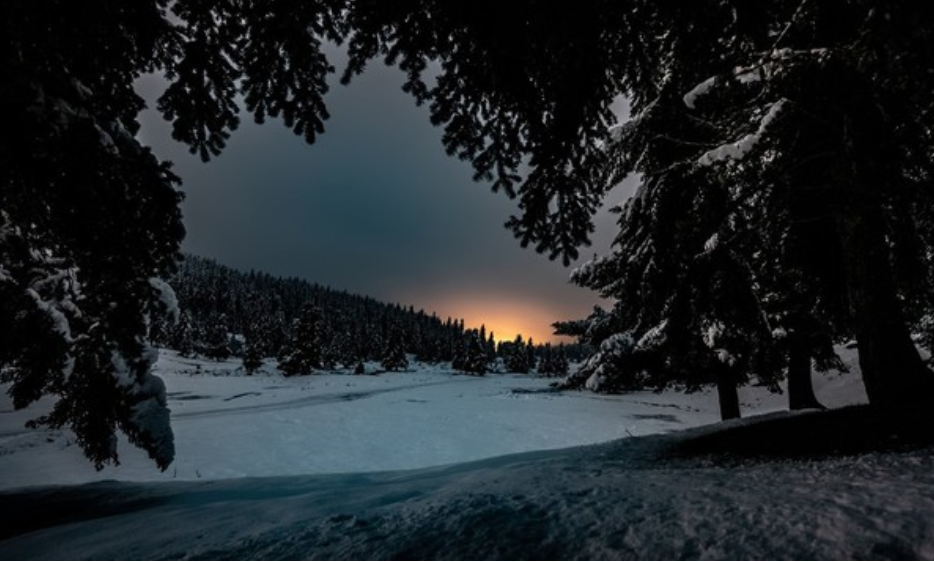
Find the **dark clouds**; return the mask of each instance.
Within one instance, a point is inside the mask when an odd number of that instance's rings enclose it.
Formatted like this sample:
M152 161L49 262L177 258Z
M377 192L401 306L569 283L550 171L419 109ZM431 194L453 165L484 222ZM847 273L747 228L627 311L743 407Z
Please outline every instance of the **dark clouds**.
M310 147L275 120L257 127L247 113L222 155L206 165L169 138L168 127L153 111L145 114L142 137L160 157L175 162L175 170L183 179L186 198L183 208L188 234L184 249L238 268L263 270L273 274L301 277L333 287L466 319L468 324L485 322L511 338L513 330L542 339L548 334L550 321L586 315L596 300L591 292L567 284L569 270L529 249L524 250L502 225L515 209L515 202L472 181L471 166L443 153L440 130L430 126L427 112L401 91L402 75L396 70L376 64L347 87L336 85L327 97L331 116L325 133ZM606 251L614 229L611 217L604 212L598 220L601 228L593 250L583 250L582 255ZM141 80L141 91L157 94L161 86L156 78ZM615 204L623 195L623 189L610 200Z

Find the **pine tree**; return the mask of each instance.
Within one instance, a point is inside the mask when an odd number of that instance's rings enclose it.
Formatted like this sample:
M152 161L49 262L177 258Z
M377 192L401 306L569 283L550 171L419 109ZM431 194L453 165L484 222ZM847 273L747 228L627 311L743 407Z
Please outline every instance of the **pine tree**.
M493 330L489 335L488 339L486 343L485 350L487 355L487 359L488 365L493 366L497 364L496 342Z
M195 348L194 337L194 329L191 315L187 310L181 312L179 320L174 327L170 328L167 341L167 345L178 352L182 357L192 357Z
M557 349L553 353L552 360L549 371L549 375L557 377L566 377L569 372L569 362L564 344L560 344Z
M248 342L244 353L242 362L244 370L247 375L252 375L263 365L263 358L259 351L259 347L250 342Z
M83 452L96 467L118 462L117 431L127 434L131 443L145 450L161 469L173 461L174 449L164 385L151 371L157 355L148 342L150 322L163 315L177 313L170 288L162 280L172 272L184 231L179 210L178 178L137 140L138 114L144 105L132 85L140 73L165 63L174 34L159 5L103 3L93 10L68 1L6 2L0 8L4 39L0 51L4 74L0 86L0 265L0 373L18 410L48 395L55 397L52 410L33 424L72 429Z
M230 348L226 318L222 316L208 323L201 351L203 355L214 360L219 361L225 360L233 354Z
M556 348L549 343L545 343L538 369L539 375L553 377L566 377L568 374L569 367L564 345L560 345Z
M461 353L457 359L456 365L452 363L452 368L479 376L485 375L488 370L487 359L483 344L480 339L479 334L475 329L467 333L464 339Z
M303 375L310 375L314 370L322 368L321 355L321 328L322 320L320 308L311 303L307 303L302 306L300 316L294 321L289 351L278 367L286 376Z
M522 374L526 374L530 371L527 348L520 333L515 338L510 347L506 360L506 369L510 372Z
M404 336L402 328L395 324L390 330L381 363L384 370L391 371L405 370L408 366L408 362L404 346Z
M542 376L551 376L553 368L553 353L551 344L547 343L543 346L538 365L538 373Z

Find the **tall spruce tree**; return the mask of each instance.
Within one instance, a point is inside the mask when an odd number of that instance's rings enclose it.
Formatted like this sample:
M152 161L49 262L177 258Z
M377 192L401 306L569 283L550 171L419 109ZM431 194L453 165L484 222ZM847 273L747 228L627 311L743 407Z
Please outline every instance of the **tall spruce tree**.
M278 367L286 376L307 375L322 367L322 328L323 320L320 308L312 303L306 303L302 308L300 314L294 322L288 352Z
M260 352L260 347L249 341L248 340L243 357L242 364L244 370L247 375L252 375L263 365L263 358Z
M476 330L471 330L465 334L462 341L461 348L462 350L456 361L452 366L454 369L463 371L474 375L481 376L488 372L487 356L484 348L484 344L481 340L479 334Z
M509 347L508 353L506 357L505 366L508 372L526 374L530 371L529 360L529 356L526 347L526 345L520 333L516 337Z
M394 371L405 370L408 366L408 360L406 356L404 334L403 329L398 325L393 325L390 329L386 345L381 362L381 366L388 371Z

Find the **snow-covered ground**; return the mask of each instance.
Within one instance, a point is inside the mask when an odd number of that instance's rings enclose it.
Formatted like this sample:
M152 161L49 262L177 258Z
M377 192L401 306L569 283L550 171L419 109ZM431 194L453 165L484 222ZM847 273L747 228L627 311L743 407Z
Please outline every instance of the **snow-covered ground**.
M597 558L934 558L934 458L929 450L807 461L724 463L664 456L665 447L712 428L698 426L716 421L716 399L712 394L642 393L614 397L549 391L547 380L515 375L465 376L428 368L376 376L326 375L285 379L269 372L248 378L235 372L236 365L186 360L166 352L158 367L170 390L177 444L177 462L164 474L123 443L123 466L95 474L65 433L22 429L25 415L0 405L0 496L4 509L0 558L21 558ZM820 399L833 406L862 400L858 378L852 374L815 378ZM742 392L745 415L782 409L785 398L749 387Z
M269 367L255 376L244 376L238 361L215 362L182 358L171 351L163 351L155 370L166 381L176 443L176 462L164 473L158 471L144 453L122 441L118 446L122 465L98 472L87 462L68 431L29 430L23 424L43 411L41 407L15 412L5 392L0 399L0 489L36 485L87 482L106 479L133 481L188 480L414 469L475 460L520 452L564 448L628 437L673 431L716 422L720 418L715 393L642 392L620 396L597 395L587 392L552 392L548 385L554 380L515 374L472 377L434 366L414 365L410 372L384 373L377 376L337 374L284 378ZM836 375L815 380L827 401L835 405L862 401L862 388L853 376ZM784 410L787 398L752 386L742 389L744 415Z

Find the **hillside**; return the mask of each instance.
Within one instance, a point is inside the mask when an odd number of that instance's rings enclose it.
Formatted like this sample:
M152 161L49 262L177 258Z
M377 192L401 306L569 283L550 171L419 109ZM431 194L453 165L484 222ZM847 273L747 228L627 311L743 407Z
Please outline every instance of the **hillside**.
M303 306L313 307L317 316L315 335L323 368L341 364L352 366L361 360L380 360L394 331L401 335L405 350L427 360L450 360L464 333L463 320L447 318L443 321L433 314L322 286L303 279L277 277L259 271L243 272L194 255L185 255L176 273L169 281L177 297L180 315L178 324L160 324L153 332L155 343L178 350L184 354L223 359L232 356L243 356L249 350L260 357L285 357L293 351L293 338Z

